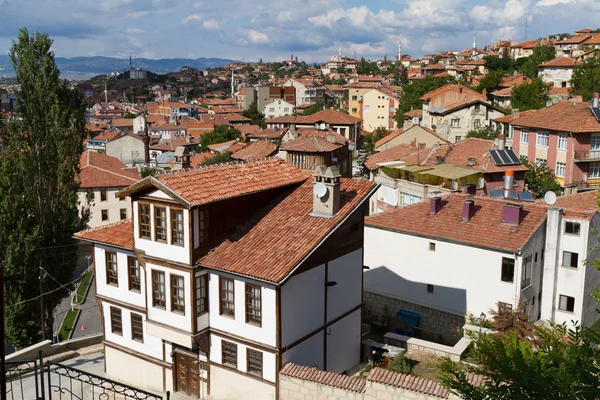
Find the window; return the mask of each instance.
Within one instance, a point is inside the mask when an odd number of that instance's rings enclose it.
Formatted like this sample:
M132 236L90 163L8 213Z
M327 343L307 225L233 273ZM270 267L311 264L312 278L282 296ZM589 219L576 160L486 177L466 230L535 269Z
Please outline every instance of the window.
M591 163L589 169L589 178L600 178L600 164L596 163Z
M590 150L592 151L596 151L600 150L600 135L592 135L591 137L591 141Z
M111 333L119 335L122 335L122 318L121 309L116 307L111 306L110 309Z
M451 119L451 127L460 127L460 119Z
M237 345L233 343L224 340L221 342L222 352L222 364L230 366L237 368Z
M261 286L246 283L245 291L246 295L246 322L251 324L261 326Z
M572 297L563 295L559 295L559 309L563 311L574 312L574 305L575 299Z
M546 160L542 158L536 158L535 161L536 165L539 166L544 166L546 164Z
M220 277L220 314L231 317L235 317L234 291L234 280L228 278Z
M568 138L566 134L559 134L558 139L558 147L557 145L558 150L567 150Z
M152 271L153 285L153 306L164 309L166 306L165 281L165 273L161 271Z
M155 221L154 219L155 227L155 241L166 242L167 240L167 236L166 213L166 209L163 207L158 207L154 206L155 214Z
M528 142L529 131L528 133L528 131L521 131L520 134L520 143L525 144L529 143Z
M176 275L171 275L171 311L181 313L185 313L185 308L184 285L184 277Z
M199 243L204 244L208 243L209 239L209 212L207 208L199 211Z
M538 132L536 136L536 145L539 147L548 147L549 141L549 134L547 133L542 133Z
M140 238L144 238L149 239L151 238L150 210L150 204L139 204L138 208L139 212L139 232Z
M528 256L530 257L525 258L523 262L523 266L521 284L521 289L528 287L531 283L532 256Z
M135 313L131 312L131 332L132 340L138 341L143 343L143 322L142 315Z
M427 292L430 293L434 293L434 285L430 284L427 284Z
M456 143L462 140L462 137L460 136L455 136L455 143Z
M357 112L357 108L352 108L352 112L355 113Z
M502 260L501 281L506 282L514 282L514 272L515 260L513 259L503 257Z
M514 309L513 308L512 304L507 303L503 302L498 302L499 308L499 312L501 308L505 308L510 310Z
M289 112L289 107L284 107L283 111L284 109L284 112Z
M364 105L364 112L370 112L370 105Z
M106 189L102 189L101 191L100 189L100 197L101 201L107 201L107 191Z
M480 119L475 119L473 122L474 129L475 127L476 129L481 127L481 121Z
M563 266L578 268L578 253L569 252L567 251L563 251Z
M105 210L101 210L101 220L103 221L107 221L108 219L108 210L104 209Z
M269 110L270 112L274 112L275 110L275 108L274 107L270 107Z
M358 100L357 99L357 96L355 95L353 95L351 99L354 101Z
M184 238L183 217L183 210L171 210L171 244L183 246L184 244Z
M139 263L136 257L128 256L128 265L129 287L130 291L140 292L141 290L140 270Z
M247 349L247 372L254 375L258 376L262 378L262 371L263 359L262 352L250 349Z
M111 285L118 286L117 258L116 253L111 251L105 251L106 275L106 280L107 284Z
M512 139L514 136L514 127L511 125L509 125L508 132L506 138L508 139Z
M128 219L127 218L127 209L120 209L120 220Z
M565 224L565 233L577 235L581 234L580 233L580 224L578 223L572 222L568 222L568 220Z
M208 274L204 274L196 277L196 314L200 315L208 312Z
M434 242L430 242L429 245L429 250L431 251L435 251L436 249L436 244Z
M566 173L566 163L558 162L557 161L555 175L558 177L564 178Z

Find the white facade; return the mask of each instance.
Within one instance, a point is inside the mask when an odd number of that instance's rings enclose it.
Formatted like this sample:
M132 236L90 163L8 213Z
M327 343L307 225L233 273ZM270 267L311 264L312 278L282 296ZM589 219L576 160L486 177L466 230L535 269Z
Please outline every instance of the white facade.
M571 87L571 79L573 75L573 67L562 67L548 66L544 66L539 68L539 75L544 83L551 83L555 87L561 87L566 88Z
M284 116L293 115L295 112L295 106L292 104L285 101L281 99L279 99L267 104L264 108L263 113L266 119L269 119Z
M284 83L284 86L294 86L296 94L295 92L296 105L299 105L311 103L316 103L316 87L314 84L310 85L306 85L303 83L294 79L290 79Z
M131 199L128 197L124 199L118 199L115 195L122 187L117 188L99 188L89 189L93 195L93 203L88 203L88 189L80 189L78 192L78 198L81 208L90 206L90 219L87 226L92 228L120 221L126 219L131 218Z
M105 143L105 154L116 158L128 166L131 167L137 164L141 164L145 162L144 145L142 139L129 134L123 134Z

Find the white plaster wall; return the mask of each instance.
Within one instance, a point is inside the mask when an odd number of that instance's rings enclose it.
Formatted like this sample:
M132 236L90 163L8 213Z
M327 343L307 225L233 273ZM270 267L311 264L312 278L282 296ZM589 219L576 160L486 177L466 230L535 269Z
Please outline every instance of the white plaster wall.
M585 282L583 292L583 306L581 320L582 325L589 326L600 318L600 315L597 310L599 307L598 301L589 295L594 289L600 288L600 271L595 269L593 266L589 264L585 266ZM597 247L600 246L598 234L592 234L588 229L588 249L591 249L587 255L587 260L598 260L600 257L600 249ZM600 215L597 212L590 223L590 227L597 232L600 232Z
M361 315L360 309L337 322L326 329L327 339L327 371L331 371L341 373L346 371L359 364L360 360L361 330Z
M146 280L148 283L147 297L148 305L147 314L149 319L171 327L191 333L192 329L191 319L192 306L192 288L190 280L190 274L185 272L159 266L148 262L146 266ZM183 277L184 281L185 314L174 312L171 311L171 274ZM152 270L165 272L165 286L166 304L165 309L158 308L153 306L152 279Z
M515 255L387 231L365 226L365 264L371 268L364 273L364 290L374 293L395 298L452 313L463 315L470 312L477 316L482 312L488 313L490 309L496 309L496 303L500 301L515 305L518 298L518 286L520 282L519 265L515 266L514 284L501 281L501 269L502 257L515 258ZM427 293L427 284L434 284L434 293ZM429 251L429 242L436 243L436 251Z
M171 207L166 207L167 225L167 243L159 242L155 241L154 207L151 203L151 240L139 238L139 216L138 201L134 201L133 207L134 213L133 223L134 227L134 236L135 248L144 251L149 256L190 265L190 247L189 210L183 209L184 241L184 246L171 245L171 218L170 211ZM176 207L179 209L182 207Z
M282 356L282 366L289 362L310 367L314 367L321 370L324 368L323 361L324 342L323 338L324 332L320 330L320 332L307 339L296 346L286 351Z
M547 67L545 68L540 68L540 77L544 83L551 83L555 87L562 87L562 83L566 81L566 87L571 87L571 80L573 73L573 68L565 68Z
M291 278L285 283L281 289L281 326L282 346L286 346L319 328L323 326L324 318L324 290L325 266L321 265Z
M528 243L522 248L522 256L517 258L517 262L515 265L515 281L520 291L516 296L524 302L529 302L530 306L530 311L529 316L531 321L537 321L540 309L539 296L542 285L543 268L542 251L545 246L546 231L543 224L530 239ZM521 287L521 281L523 270L523 262L528 256L532 256L532 268L530 285L527 287ZM535 255L537 252L537 263Z
M263 356L263 379L271 382L275 382L277 373L276 368L276 357L274 353L266 352L250 346L245 345L230 339L224 339L217 335L211 333L211 348L210 353L212 362L220 364L222 363L222 349L221 344L223 340L237 344L237 369L242 372L247 372L247 360L246 355L248 349L256 350L261 352ZM214 379L211 375L211 381Z
M162 393L163 389L163 378L162 367L148 362L110 347L106 346L104 356L106 368L106 377L149 391L157 393ZM167 371L167 376L169 376L170 371Z
M281 99L279 99L265 105L263 112L267 119L274 118L282 116L291 115L295 112L295 106L292 104L285 101ZM269 110L274 107L274 111ZM287 111L284 110L287 108Z
M94 197L93 202L90 206L87 202L87 190L81 189L78 192L78 200L81 208L89 206L90 210L90 219L87 225L92 228L120 221L120 210L125 208L126 212L127 218L131 218L131 199L128 197L122 201L114 196L122 187L117 188L106 188L107 194L107 201L101 201L101 189L93 189ZM108 221L102 221L102 215L101 210L108 210Z
M387 129L389 126L389 97L376 89L374 89L365 93L363 97L363 102L361 106L363 109L363 125L364 129L371 132L375 130L379 127L384 127ZM365 110L365 106L370 106L368 111Z
M262 323L260 327L246 322L245 309L246 311L245 296L245 283L258 284L260 282L231 275L211 272L209 278L209 318L211 327L226 332L246 338L246 339L258 342L271 346L276 346L276 292L274 286L260 283L261 289L262 313ZM220 315L219 282L219 276L234 279L235 318L232 318Z
M144 152L144 145L142 140L129 135L124 135L120 137L106 142L105 150L107 155L114 157L118 159L125 164L130 167L136 164L143 163L145 159Z
M213 365L211 365L210 375L211 379L211 398L222 400L275 400L275 386L247 377Z
M327 280L337 282L337 286L327 287L327 322L331 321L355 307L361 304L362 298L362 248L351 253L349 253L328 263L328 275ZM315 289L319 287L315 285Z
M140 292L130 291L129 286L128 265L127 260L128 256L133 256L133 252L123 250L98 244L94 244L95 273L96 285L98 295L114 299L118 301L145 308L145 297L146 280L142 266L140 264L140 274L141 288ZM115 251L117 259L118 286L108 285L106 282L106 251Z

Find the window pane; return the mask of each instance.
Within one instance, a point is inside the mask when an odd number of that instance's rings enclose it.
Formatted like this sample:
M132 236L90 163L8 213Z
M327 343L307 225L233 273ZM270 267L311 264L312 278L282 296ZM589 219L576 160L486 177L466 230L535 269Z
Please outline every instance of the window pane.
M252 324L261 326L261 287L256 285L246 284L246 322Z
M140 270L138 261L136 257L128 256L128 264L129 286L129 290L134 291L141 292L141 287Z
M184 246L184 238L183 217L183 210L171 210L171 243L177 245Z
M515 262L514 259L504 258L503 256L502 261L502 267L501 280L505 282L513 282L514 280L514 266Z
M184 284L184 278L180 276L175 275L171 275L171 311L183 313L185 312Z
M231 317L235 317L234 292L234 281L231 279L220 277L220 314Z
M107 284L111 285L118 286L118 281L117 260L117 256L115 252L105 251L106 273L106 280Z
M166 303L165 286L165 273L161 271L153 271L152 275L153 277L153 306L161 308L165 308Z
M122 335L122 320L121 309L116 307L110 307L111 328L111 332L114 334Z
M249 349L247 349L247 372L258 376L262 377L262 373L263 357L262 352Z
M166 242L167 238L166 215L166 209L162 207L155 207L155 240L158 241Z
M131 324L132 340L143 342L143 320L141 315L135 313L131 313Z
M222 343L222 364L231 366L237 369L237 345L223 340Z
M196 313L199 315L208 312L208 274L196 277Z
M150 209L150 205L146 204L139 204L139 234L141 238L151 239Z

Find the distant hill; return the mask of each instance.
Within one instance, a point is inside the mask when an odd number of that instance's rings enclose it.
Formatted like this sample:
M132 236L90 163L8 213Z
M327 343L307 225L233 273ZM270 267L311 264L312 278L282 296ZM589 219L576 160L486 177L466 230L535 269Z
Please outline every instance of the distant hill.
M55 59L62 76L67 79L85 79L96 75L109 73L117 71L121 72L129 68L129 59L122 59L118 58L97 56L98 57L82 57L66 58L58 57ZM202 69L220 67L229 64L235 60L215 58L206 58L202 57L197 59L173 58L175 59L155 59L136 58L134 61L134 66L157 73L164 73L176 71L183 66L188 66L198 69ZM5 75L14 75L11 61L7 55L0 55L0 76Z

